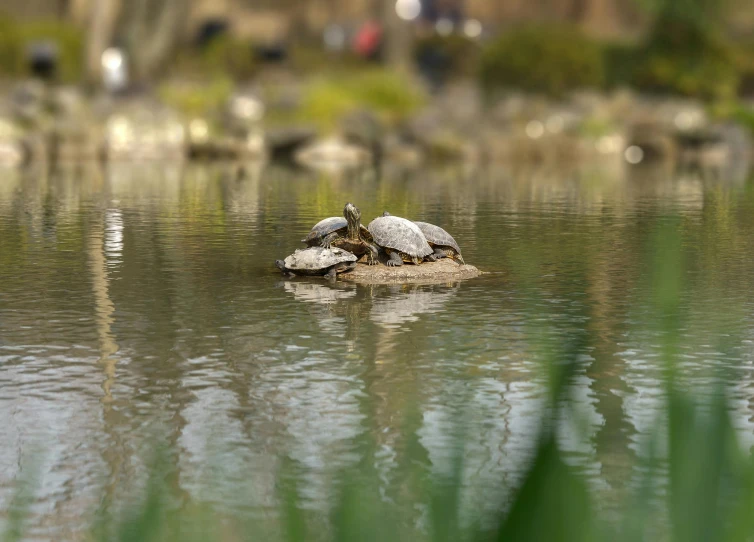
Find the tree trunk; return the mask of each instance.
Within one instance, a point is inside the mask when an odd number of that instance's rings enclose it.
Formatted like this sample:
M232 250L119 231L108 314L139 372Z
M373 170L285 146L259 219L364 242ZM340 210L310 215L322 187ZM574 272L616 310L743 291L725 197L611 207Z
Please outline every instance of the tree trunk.
M86 47L86 75L87 83L91 86L99 84L102 79L101 55L111 45L115 28L116 21L120 10L120 0L93 0L90 15L88 21L88 27Z
M156 77L167 61L184 32L190 9L190 0L166 0L156 3L145 0L129 0L128 6L124 8L123 26L126 39L133 80L140 82L146 82Z
M407 71L410 69L412 45L412 28L409 23L400 19L395 10L396 0L382 0L382 9L381 14L383 30L383 52L385 61L388 66L394 69L402 71Z

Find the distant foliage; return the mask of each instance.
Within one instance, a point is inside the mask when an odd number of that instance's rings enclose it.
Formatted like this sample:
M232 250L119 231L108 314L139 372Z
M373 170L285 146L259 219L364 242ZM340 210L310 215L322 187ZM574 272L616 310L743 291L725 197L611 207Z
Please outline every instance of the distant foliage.
M666 17L676 21L697 26L712 26L720 22L726 11L736 0L636 0L636 4L641 7L652 17Z
M202 50L187 50L180 53L178 57L173 71L181 73L229 77L240 82L247 81L257 74L259 66L255 56L252 42L238 39L228 36L222 36L215 39Z
M736 68L739 74L740 79L739 88L739 94L743 96L754 96L754 39L750 38L739 45L736 49Z
M6 17L0 16L0 74L7 75L16 75L21 69L21 61L23 57L23 49L17 27L12 20Z
M674 17L675 11L669 11L659 17L645 46L638 50L631 81L639 90L675 94L711 100L731 98L737 94L740 78L736 64L736 55L734 46L712 28Z
M424 103L425 97L422 91L411 81L399 74L380 69L371 69L333 74L314 83L304 92L300 113L301 120L314 123L326 129L334 127L343 116L355 110L364 109L371 110L387 123L395 123L404 119Z
M6 17L0 16L0 74L8 76L22 76L29 75L29 68L27 60L28 47L33 43L39 41L48 41L56 44L58 51L58 79L64 82L74 82L80 79L83 71L84 31L73 24L57 21L18 22Z
M191 117L200 117L210 115L218 112L231 96L233 84L227 77L218 77L202 83L192 83L184 81L179 83L167 82L159 86L158 93L164 103Z
M480 74L481 83L488 91L504 88L513 88L559 96L572 89L601 86L604 78L602 53L598 44L587 37L578 28L562 25L536 25L504 32L482 52Z
M632 85L632 79L637 65L640 60L639 53L639 46L633 43L613 42L603 44L603 54L605 70L605 78L604 83L607 88L612 88Z

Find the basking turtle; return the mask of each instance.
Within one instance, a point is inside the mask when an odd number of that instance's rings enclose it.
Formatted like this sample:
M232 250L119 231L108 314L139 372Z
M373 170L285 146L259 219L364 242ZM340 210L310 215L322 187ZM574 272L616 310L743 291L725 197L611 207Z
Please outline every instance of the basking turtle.
M401 266L404 261L420 264L424 258L434 261L433 251L419 228L412 222L403 218L392 216L377 217L369 224L368 228L376 244L383 248L389 257L388 266Z
M461 254L460 248L455 240L447 231L440 227L429 223L424 222L414 221L425 236L429 244L434 250L434 254L437 259L448 257L459 262L463 266L465 263Z
M275 264L284 274L293 275L323 275L333 281L339 273L352 271L356 266L357 257L351 253L339 248L310 247L310 248L297 250L284 260L276 260Z
M417 225L424 235L429 245L433 248L435 258L439 259L447 257L457 261L461 264L465 264L459 246L455 240L447 231L440 227L429 223L417 221L411 221ZM392 216L386 210L382 216Z
M373 242L372 236L368 229L362 225L360 221L361 215L360 210L351 203L347 203L344 208L344 217L332 217L324 219L315 225L307 237L301 240L310 247L319 246L326 248L336 247L351 252L358 257L368 253L367 264L372 265L377 265L378 248Z

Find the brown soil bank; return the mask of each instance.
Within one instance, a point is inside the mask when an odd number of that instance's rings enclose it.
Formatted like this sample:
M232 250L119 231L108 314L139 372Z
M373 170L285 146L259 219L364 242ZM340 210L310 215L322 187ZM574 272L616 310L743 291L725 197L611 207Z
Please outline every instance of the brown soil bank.
M482 273L473 265L460 265L449 259L443 259L435 262L426 262L419 265L408 264L398 267L388 267L384 265L370 266L360 262L354 271L338 275L339 280L355 282L363 284L434 283L452 282L477 277Z

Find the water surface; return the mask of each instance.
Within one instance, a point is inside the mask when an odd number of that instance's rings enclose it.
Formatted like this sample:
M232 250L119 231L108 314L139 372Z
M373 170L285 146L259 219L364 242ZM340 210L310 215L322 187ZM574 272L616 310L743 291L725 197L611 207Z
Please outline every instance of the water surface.
M546 359L574 338L580 338L579 365L572 391L576 415L563 422L562 438L571 462L585 473L608 507L620 500L663 401L661 343L652 300L658 228L671 227L681 239L681 364L685 384L698 387L723 378L731 390L736 423L748 443L754 440L754 258L754 183L738 179L644 168L470 170L466 168L329 175L274 168L216 166L114 165L103 171L90 166L56 171L2 171L0 183L0 511L11 501L16 479L39 473L30 532L39 540L72 537L86 528L91 510L124 502L143 481L144 467L155 444L170 445L171 484L179 495L201 499L238 513L268 517L277 513L276 474L284 460L293 466L307 507L326 510L334 495L333 477L343 468L367 466L378 474L386 500L403 493L409 472L442 473L451 469L457 436L464 442L464 507L490 511L519 478L532 449L546 395ZM346 200L358 204L366 221L384 211L442 225L457 238L466 260L488 273L467 282L420 286L362 286L303 279L283 280L272 263L301 246L299 241L319 218L340 214Z

